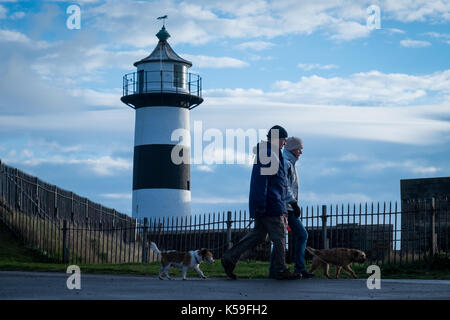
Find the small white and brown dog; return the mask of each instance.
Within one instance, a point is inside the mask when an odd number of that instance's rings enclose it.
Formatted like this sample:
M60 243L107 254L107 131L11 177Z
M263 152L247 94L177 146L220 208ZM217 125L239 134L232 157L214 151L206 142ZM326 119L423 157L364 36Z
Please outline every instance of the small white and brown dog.
M160 251L155 243L151 241L151 246L155 253L161 255L161 268L159 272L159 279L163 280L163 273L169 279L173 279L169 276L168 272L171 266L182 268L182 279L186 281L186 274L189 269L194 269L199 275L203 279L207 278L200 269L199 266L201 262L206 261L211 264L214 264L213 254L208 250L204 248L196 250L192 250L187 252L182 252L174 250L164 251Z

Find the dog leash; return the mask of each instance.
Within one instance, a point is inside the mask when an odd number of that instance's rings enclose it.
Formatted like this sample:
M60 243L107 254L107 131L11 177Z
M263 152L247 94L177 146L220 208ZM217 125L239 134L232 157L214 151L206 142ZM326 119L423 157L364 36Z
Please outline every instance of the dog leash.
M329 263L327 262L321 258L316 254L311 251L310 251L307 249L309 253L316 257L321 261L327 264Z

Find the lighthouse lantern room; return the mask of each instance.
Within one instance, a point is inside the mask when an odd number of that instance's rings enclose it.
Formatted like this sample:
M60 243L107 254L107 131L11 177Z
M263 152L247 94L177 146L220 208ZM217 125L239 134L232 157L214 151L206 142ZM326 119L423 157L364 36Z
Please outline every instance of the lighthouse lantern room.
M172 133L179 128L189 133L190 126L189 111L203 102L201 95L201 76L187 72L193 64L175 53L167 41L170 36L164 25L156 35L159 41L156 47L149 56L134 63L138 71L127 74L123 77L123 94L121 101L136 110L135 117L135 134L133 172L132 216L139 219L147 217L183 216L190 215L190 204L191 200L190 185L190 163L174 163L171 156L174 146L178 145L184 157L190 156L190 139L182 139L182 141L172 141Z

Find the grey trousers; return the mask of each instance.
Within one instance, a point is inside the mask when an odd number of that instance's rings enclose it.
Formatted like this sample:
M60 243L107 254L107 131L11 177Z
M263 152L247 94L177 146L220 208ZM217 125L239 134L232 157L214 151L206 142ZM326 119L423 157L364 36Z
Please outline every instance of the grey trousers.
M285 262L285 250L286 246L285 229L285 219L281 216L268 216L264 217L260 217L255 219L254 229L246 235L236 244L232 248L225 252L222 259L230 260L233 264L237 264L240 257L245 251L250 250L254 248L265 239L266 235L269 234L269 238L273 243L273 250L272 257L274 270L281 271L287 269Z

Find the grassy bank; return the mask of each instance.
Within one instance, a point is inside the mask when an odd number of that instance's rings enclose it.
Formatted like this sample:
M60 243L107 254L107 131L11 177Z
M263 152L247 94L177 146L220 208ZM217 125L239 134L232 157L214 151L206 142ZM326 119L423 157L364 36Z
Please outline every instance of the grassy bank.
M54 263L48 258L33 250L24 247L11 231L0 222L0 270L40 271L45 272L66 272L68 265L62 264ZM450 256L442 256L429 261L405 264L385 265L381 265L381 277L386 278L409 279L445 279L450 280ZM139 263L129 264L79 264L82 273L119 274L130 275L156 276L160 266L158 262L143 265ZM240 261L235 271L238 276L242 278L266 278L268 274L269 263L256 261ZM207 277L225 277L220 261L218 259L214 265L203 263L201 268ZM359 265L355 263L352 267L361 279L369 276L366 272L368 264ZM170 274L176 277L181 277L181 271L173 268ZM320 268L316 273L316 278L325 278ZM188 271L188 277L197 277L197 274L193 271ZM345 272L341 271L340 278L351 278ZM334 275L334 267L330 267L330 274ZM291 270L294 268L290 265Z

